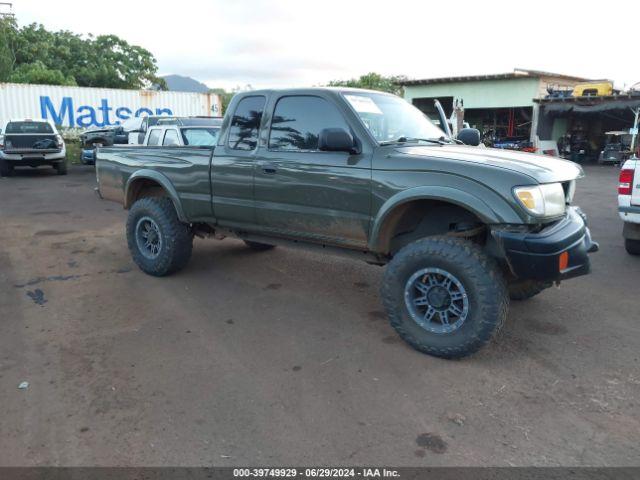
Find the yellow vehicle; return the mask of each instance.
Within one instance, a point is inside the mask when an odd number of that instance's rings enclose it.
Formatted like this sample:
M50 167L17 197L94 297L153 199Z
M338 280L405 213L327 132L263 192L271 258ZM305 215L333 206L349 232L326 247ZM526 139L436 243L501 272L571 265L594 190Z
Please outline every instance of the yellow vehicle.
M573 90L573 97L590 96L607 96L613 94L613 82L596 82L594 83L584 83L576 85Z

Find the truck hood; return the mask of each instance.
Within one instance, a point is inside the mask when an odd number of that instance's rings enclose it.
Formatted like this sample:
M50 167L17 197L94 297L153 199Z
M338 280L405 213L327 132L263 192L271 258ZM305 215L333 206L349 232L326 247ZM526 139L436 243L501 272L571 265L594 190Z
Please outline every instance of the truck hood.
M584 175L582 168L576 163L550 156L492 148L475 147L463 145L445 145L441 146L427 145L414 145L416 146L399 147L397 151L406 155L437 159L457 160L463 162L470 162L513 171L530 176L540 183L562 182L578 178Z

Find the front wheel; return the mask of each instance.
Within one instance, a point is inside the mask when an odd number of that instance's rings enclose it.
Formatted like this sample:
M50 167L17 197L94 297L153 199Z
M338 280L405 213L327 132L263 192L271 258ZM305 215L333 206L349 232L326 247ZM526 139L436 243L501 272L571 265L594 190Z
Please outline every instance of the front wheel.
M65 160L54 165L54 169L55 169L58 175L66 175L67 173L67 166Z
M188 225L180 222L171 199L164 197L145 197L135 202L129 212L126 229L128 246L134 261L145 273L155 276L164 276L175 272L185 267L189 260L192 252L193 234Z
M495 262L483 252L480 247L467 240L448 237L430 237L413 242L400 250L387 266L383 280L382 292L383 302L392 326L407 343L421 352L444 358L460 358L473 354L490 341L502 326L505 320L508 306L508 296L503 276Z
M627 252L628 253L632 255L640 255L640 240L630 239L625 239L625 248Z

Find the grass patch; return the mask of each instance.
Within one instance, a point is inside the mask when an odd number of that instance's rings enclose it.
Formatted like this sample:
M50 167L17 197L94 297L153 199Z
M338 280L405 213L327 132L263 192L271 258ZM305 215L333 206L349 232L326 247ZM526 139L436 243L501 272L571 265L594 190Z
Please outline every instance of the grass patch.
M80 159L81 155L81 147L79 141L69 141L69 140L65 142L66 146L66 158L67 164L82 164Z

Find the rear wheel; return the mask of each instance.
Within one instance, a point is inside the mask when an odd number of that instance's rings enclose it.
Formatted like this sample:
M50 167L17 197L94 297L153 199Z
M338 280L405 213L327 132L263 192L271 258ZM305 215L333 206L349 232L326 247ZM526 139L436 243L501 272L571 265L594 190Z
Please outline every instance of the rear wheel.
M165 276L184 268L187 264L192 253L193 233L188 225L180 222L171 199L164 197L146 197L135 202L129 212L126 229L128 245L134 261L144 272L154 276Z
M67 166L65 160L54 165L54 169L55 169L58 175L66 175L67 173Z
M640 240L629 239L625 239L625 248L628 253L632 255L640 255Z
M519 301L526 300L540 293L544 290L552 286L552 282L547 282L532 280L516 280L508 283L508 292L511 300Z
M483 252L480 247L467 240L448 237L431 237L416 241L406 246L397 253L388 265L384 275L382 290L383 303L390 319L391 324L402 338L414 348L422 352L444 358L460 358L474 353L490 341L502 326L506 318L508 299L504 278L495 262Z
M244 242L247 246L253 250L258 251L264 251L269 250L275 248L275 246L273 245L256 242L252 241L244 240Z
M7 177L12 175L14 170L14 167L8 161L4 160L0 160L0 177Z

